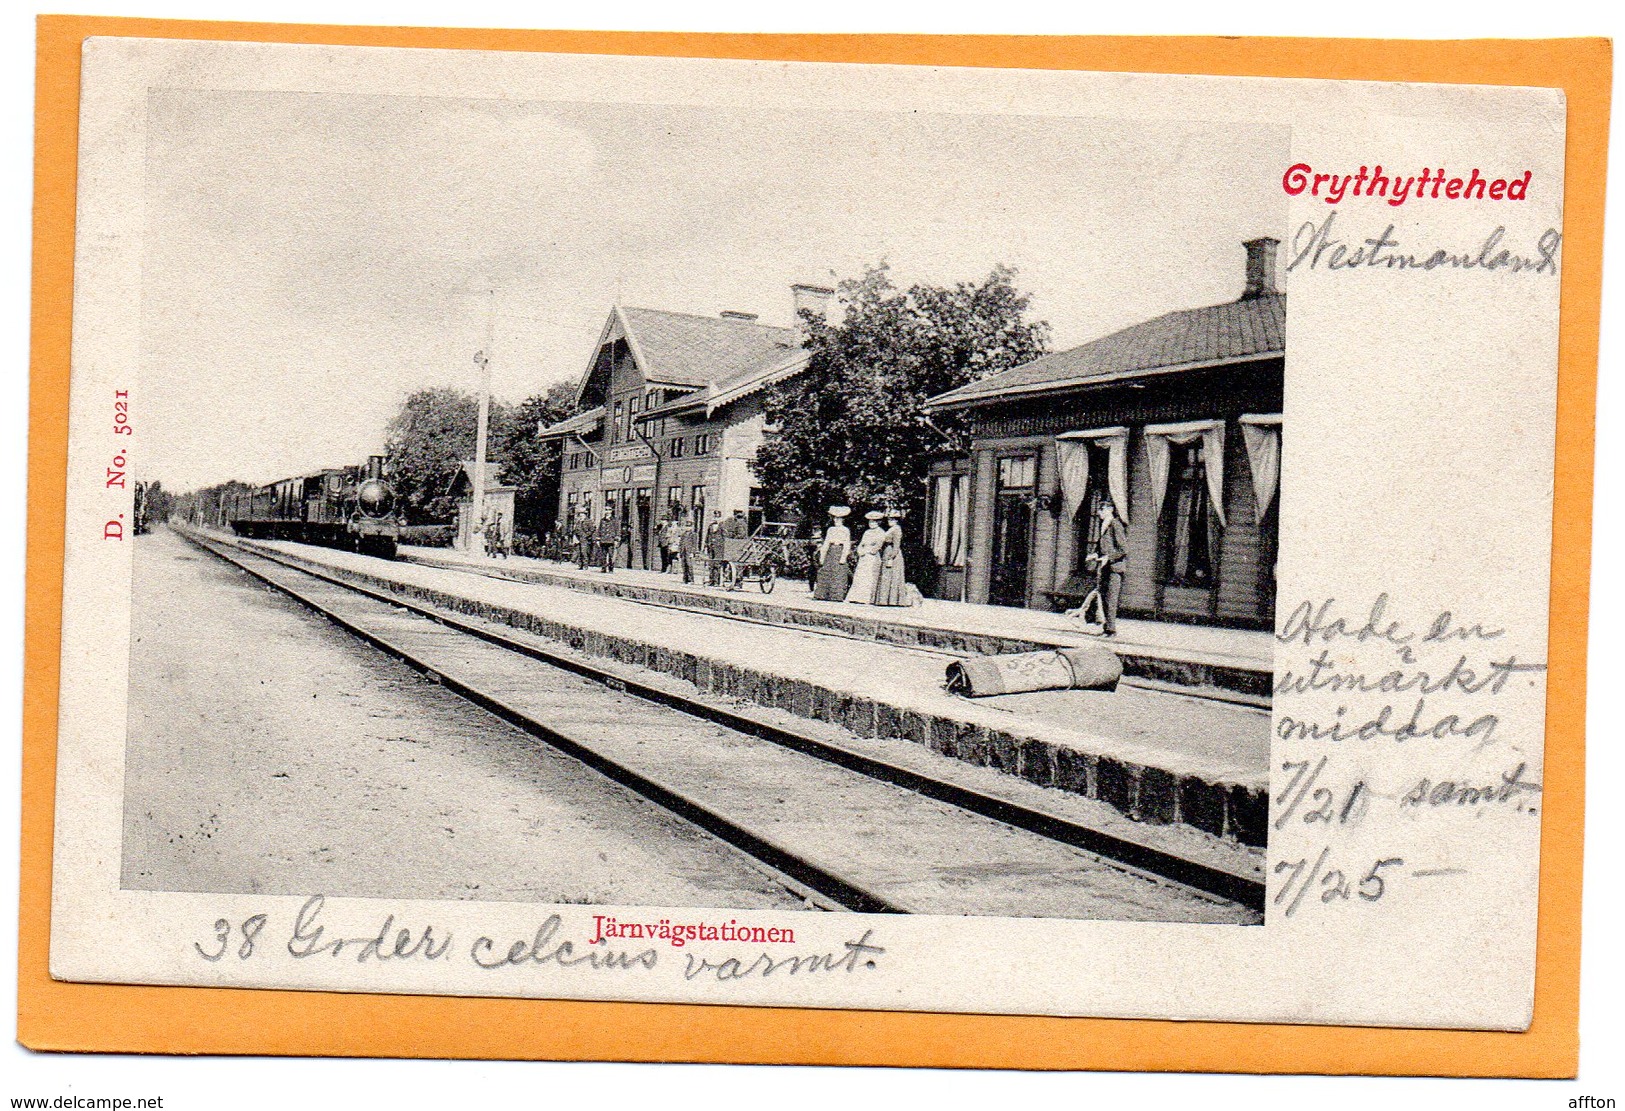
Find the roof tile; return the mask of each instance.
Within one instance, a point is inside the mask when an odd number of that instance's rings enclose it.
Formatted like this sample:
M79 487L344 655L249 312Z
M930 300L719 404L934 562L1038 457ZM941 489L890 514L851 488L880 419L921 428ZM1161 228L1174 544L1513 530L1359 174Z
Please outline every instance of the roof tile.
M647 380L699 388L747 375L781 358L797 343L794 329L759 324L753 321L707 317L649 309L627 307L620 310Z
M1233 302L1168 313L1085 344L989 376L929 400L930 407L989 400L1007 393L1023 393L1178 367L1284 353L1285 294L1270 294Z

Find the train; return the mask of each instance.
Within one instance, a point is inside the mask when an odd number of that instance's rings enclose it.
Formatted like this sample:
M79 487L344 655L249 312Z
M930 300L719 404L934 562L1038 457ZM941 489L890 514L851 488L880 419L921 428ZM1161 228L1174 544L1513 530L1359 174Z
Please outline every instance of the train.
M256 488L231 490L222 494L221 516L237 535L248 538L290 540L353 551L388 559L396 558L402 525L396 493L385 476L385 456L373 455L365 464L291 477Z

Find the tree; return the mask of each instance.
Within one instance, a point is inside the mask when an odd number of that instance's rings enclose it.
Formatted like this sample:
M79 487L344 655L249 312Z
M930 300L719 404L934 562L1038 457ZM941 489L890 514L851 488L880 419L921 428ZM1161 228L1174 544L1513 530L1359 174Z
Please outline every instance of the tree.
M925 502L925 479L931 454L966 448L963 432L953 421L929 423L922 403L932 396L1039 357L1048 350L1049 325L1025 319L1030 297L1014 288L1015 269L1000 264L979 284L961 282L950 288L915 285L901 292L891 283L884 263L839 286L844 315L837 325L804 314L810 360L804 373L767 391L766 414L771 431L758 452L754 470L774 508L817 522L828 504L843 502L859 507L895 506L904 510L916 535Z
M408 524L440 524L455 518L455 506L446 493L460 461L473 459L476 437L478 402L476 397L445 386L420 390L408 396L386 430L386 450L390 459L392 478ZM493 399L490 407L487 458L494 458L492 447L503 442L511 423L512 409Z
M502 480L517 486L514 528L534 536L546 533L556 518L560 480L562 449L558 441L541 442L537 437L538 427L568 418L578 410L575 401L576 383L564 380L521 403L514 409L502 440L493 442L492 458L500 463Z
M173 510L175 498L164 489L160 480L155 479L150 482L137 481L135 505L136 517L135 528L136 532L145 532L150 530L154 524L166 522Z

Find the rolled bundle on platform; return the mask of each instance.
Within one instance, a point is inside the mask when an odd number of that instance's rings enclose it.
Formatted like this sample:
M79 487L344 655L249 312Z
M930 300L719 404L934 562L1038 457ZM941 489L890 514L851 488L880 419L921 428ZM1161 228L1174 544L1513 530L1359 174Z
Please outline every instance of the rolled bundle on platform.
M950 664L947 669L947 685L950 692L975 697L1045 690L1074 689L1115 690L1123 672L1121 660L1108 647L1092 645L1048 651L975 657Z

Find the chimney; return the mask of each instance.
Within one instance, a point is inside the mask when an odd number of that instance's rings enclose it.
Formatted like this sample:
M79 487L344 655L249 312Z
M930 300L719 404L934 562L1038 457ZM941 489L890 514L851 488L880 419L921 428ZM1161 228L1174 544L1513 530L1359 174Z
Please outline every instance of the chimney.
M1267 236L1244 242L1246 257L1245 285L1241 300L1246 300L1279 293L1276 281L1276 263L1279 240Z
M746 322L755 322L758 318L758 314L731 310L725 310L720 313L720 318L728 320Z
M381 479L384 473L385 455L369 455L366 472L368 479Z
M805 323L802 319L802 311L806 310L820 320L827 318L829 300L834 295L834 289L827 287L799 283L791 285L793 317L792 323L799 335L805 338Z

